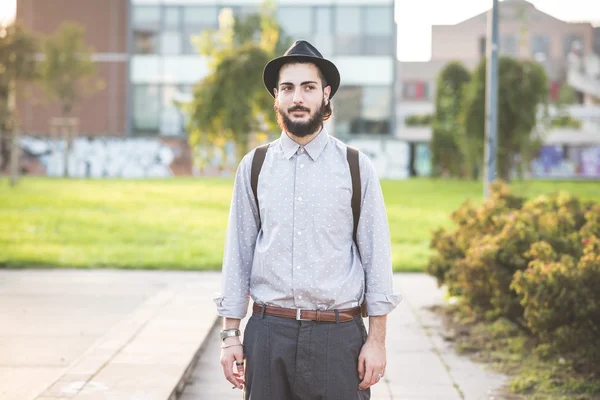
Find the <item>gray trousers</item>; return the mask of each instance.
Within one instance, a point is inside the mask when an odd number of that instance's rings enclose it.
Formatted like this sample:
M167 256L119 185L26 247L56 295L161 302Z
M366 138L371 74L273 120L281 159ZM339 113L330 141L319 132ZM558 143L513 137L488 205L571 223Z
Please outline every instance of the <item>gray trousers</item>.
M246 359L245 386L244 392L245 400L370 400L370 388L361 392L358 388L359 382L358 371L358 357L367 335L364 323L360 316L355 316L353 321L339 323L304 321L271 316L253 315L249 318L244 335L244 347Z

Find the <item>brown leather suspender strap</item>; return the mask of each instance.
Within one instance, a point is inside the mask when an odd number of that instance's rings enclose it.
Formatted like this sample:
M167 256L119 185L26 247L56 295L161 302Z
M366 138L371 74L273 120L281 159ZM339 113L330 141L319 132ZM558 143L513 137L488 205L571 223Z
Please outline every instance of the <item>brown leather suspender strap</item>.
M258 214L259 218L259 231L261 224L261 220L259 204L257 190L258 182L258 178L270 143L257 147L254 154L252 162L251 175L251 186L254 196Z
M349 165L352 181L352 195L351 204L354 224L353 233L353 239L358 250L357 236L357 232L360 215L361 197L361 186L359 162L359 153L357 149L347 146L347 160Z

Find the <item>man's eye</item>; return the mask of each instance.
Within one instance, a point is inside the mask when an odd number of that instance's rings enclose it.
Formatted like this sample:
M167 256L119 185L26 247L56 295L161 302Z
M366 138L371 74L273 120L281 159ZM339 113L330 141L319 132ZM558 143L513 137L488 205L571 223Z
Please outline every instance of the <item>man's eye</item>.
M291 87L290 86L286 86L282 88L283 91L287 91L291 90Z
M313 90L317 88L316 87L312 85L311 85L307 86L308 91L309 90Z

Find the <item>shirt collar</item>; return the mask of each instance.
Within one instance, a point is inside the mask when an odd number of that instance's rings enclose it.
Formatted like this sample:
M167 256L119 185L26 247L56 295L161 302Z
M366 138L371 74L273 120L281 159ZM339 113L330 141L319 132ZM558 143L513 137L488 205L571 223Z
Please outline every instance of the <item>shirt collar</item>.
M327 130L323 127L320 133L307 144L304 148L309 156L315 161L320 155L328 142L329 136ZM280 139L284 155L288 160L297 152L300 145L290 138L286 132L283 130Z

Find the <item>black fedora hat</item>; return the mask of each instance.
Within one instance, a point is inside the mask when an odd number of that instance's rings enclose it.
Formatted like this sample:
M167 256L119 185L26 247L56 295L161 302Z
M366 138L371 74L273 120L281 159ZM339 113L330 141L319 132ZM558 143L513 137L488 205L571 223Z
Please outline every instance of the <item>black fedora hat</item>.
M280 68L287 63L298 62L307 62L314 63L321 71L325 78L327 86L331 86L331 92L329 98L333 98L340 85L340 75L336 66L330 61L324 58L320 52L311 44L305 40L298 40L285 52L283 56L271 60L265 67L263 73L263 78L265 86L271 95L275 97L273 89L277 88Z

